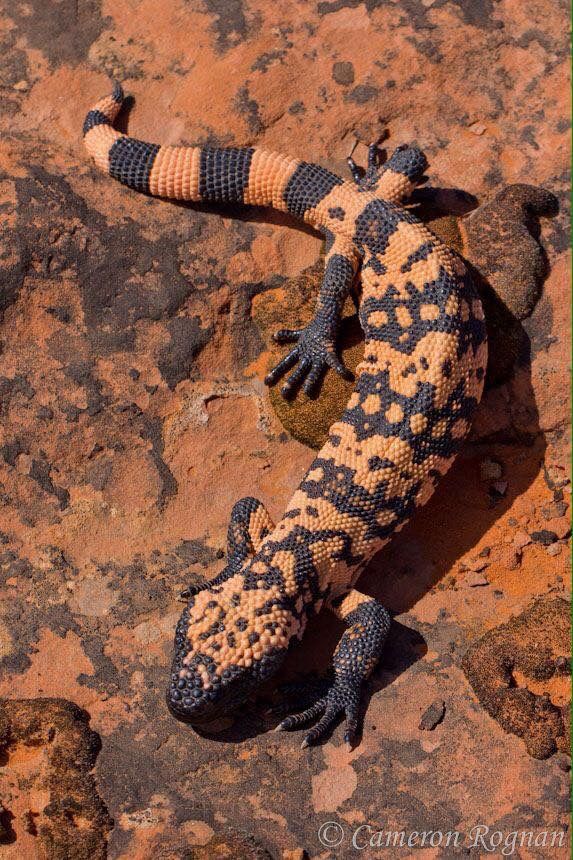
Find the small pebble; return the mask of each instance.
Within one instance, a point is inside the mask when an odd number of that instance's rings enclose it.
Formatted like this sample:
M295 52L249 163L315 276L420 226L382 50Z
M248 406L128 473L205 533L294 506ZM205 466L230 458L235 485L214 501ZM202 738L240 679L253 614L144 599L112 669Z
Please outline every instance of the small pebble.
M469 129L472 133L479 136L483 135L487 127L482 123L477 122L470 125Z
M481 461L480 466L480 480L484 482L499 480L503 474L503 469L501 463L488 458Z
M469 570L465 577L465 584L470 587L479 587L488 586L489 582L486 577L482 573L475 571Z
M500 497L504 497L506 494L508 486L508 481L499 480L501 481L496 481L492 484L490 488L490 492L494 491L493 492Z
M562 501L558 502L554 502L549 505L542 508L542 514L545 519L548 520L565 516L567 512L568 508L567 504Z
M466 563L466 567L469 571L478 572L482 571L488 567L489 565L488 561L483 558L478 557L473 559Z
M21 80L13 85L13 89L14 89L20 92L24 92L28 90L29 86L28 82L25 80Z
M542 529L531 533L531 538L533 542L543 544L541 545L548 546L558 541L558 536L552 531L546 529Z
M419 726L419 730L426 731L432 731L441 723L444 718L446 710L446 706L444 700L436 700L429 706L422 716Z
M513 543L516 549L522 549L527 545L531 544L531 539L528 533L524 531L519 531L515 533L513 539Z
M546 550L548 555L553 556L557 556L561 554L562 549L560 543L555 543L548 546Z
M507 568L510 570L514 570L520 567L522 559L522 554L520 550L510 550L509 556L507 562Z
M569 484L569 480L563 467L555 465L544 466L544 477L547 485L551 490L560 489L564 489L565 485Z

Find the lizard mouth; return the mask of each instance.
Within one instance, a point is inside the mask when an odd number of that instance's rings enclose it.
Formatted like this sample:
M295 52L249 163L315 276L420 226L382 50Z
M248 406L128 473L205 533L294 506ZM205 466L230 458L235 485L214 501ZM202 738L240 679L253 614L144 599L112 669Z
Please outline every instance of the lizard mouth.
M173 700L170 696L170 691L167 692L167 703L170 713L179 721L189 725L200 727L207 726L220 717L230 715L242 702L238 702L234 705L230 705L229 703L216 705L211 703L204 703L185 705Z
M286 653L286 649L279 649L275 653L266 655L249 669L231 666L220 677L213 672L206 684L202 682L192 668L182 666L178 660L172 668L171 681L166 694L167 706L172 715L181 722L193 725L201 725L206 724L220 717L229 715L246 702L252 692L265 680L275 674L282 663Z

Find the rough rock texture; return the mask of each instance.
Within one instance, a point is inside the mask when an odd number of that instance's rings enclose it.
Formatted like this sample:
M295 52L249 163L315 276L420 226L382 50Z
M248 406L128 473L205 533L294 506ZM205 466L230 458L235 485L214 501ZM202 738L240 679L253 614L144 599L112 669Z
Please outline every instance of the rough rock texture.
M106 837L113 823L97 791L91 771L100 748L98 735L89 729L87 714L75 705L62 699L39 698L32 700L4 700L0 705L0 789L2 800L0 843L2 857L11 858L36 857L48 860L95 860L106 857Z
M495 627L506 651L519 648L521 666L531 646L509 619L527 611L535 598L567 599L570 490L567 389L569 353L568 202L569 131L567 5L559 0L319 0L269 4L260 0L166 0L158 2L6 0L0 20L0 549L0 694L8 700L66 698L86 711L102 745L88 791L96 808L98 794L114 821L106 849L113 858L254 857L348 856L349 842L333 850L320 844L318 828L329 820L342 825L345 840L360 823L395 830L468 830L478 822L501 830L559 830L565 821L569 779L562 753L537 760L483 708L461 669L462 656ZM178 206L136 195L96 172L83 151L80 135L84 112L108 88L107 74L118 76L136 101L121 120L133 135L151 140L253 144L283 150L342 172L354 133L365 143L386 133L384 149L415 140L429 156L428 184L440 192L419 191L416 206L473 263L492 299L494 330L489 386L466 449L430 504L369 567L361 586L399 613L386 655L371 682L362 744L349 754L337 730L326 745L301 754L299 736L275 735L265 712L274 692L203 737L167 716L163 693L180 591L197 575L213 576L220 567L230 506L243 494L259 495L278 516L302 475L344 394L327 378L324 399L295 421L261 384L271 358L270 331L308 317L320 276L320 237L273 213ZM340 631L334 620L320 617L285 670L285 679L323 670ZM5 849L24 857L31 834L11 819L8 799L1 825L17 839ZM536 678L520 667L519 689L554 696L553 679ZM39 760L13 761L13 780L37 785ZM444 719L430 732L419 729L423 714L437 701L445 703ZM523 714L510 691L502 706L504 722ZM533 187L557 196L560 212L542 207ZM550 637L549 614L535 614L540 636ZM361 352L350 322L348 360ZM37 795L38 814L48 827L47 797ZM568 857L565 843L548 856Z
M505 730L524 738L528 752L537 758L545 758L557 751L569 752L571 743L570 736L571 710L568 698L571 679L570 636L571 604L561 598L543 597L517 617L489 632L480 640L473 644L465 656L462 665L480 701L489 713L498 720Z
M529 362L530 342L522 322L531 316L542 293L542 287L549 270L547 254L540 240L540 218L558 214L558 199L548 191L528 185L514 184L503 188L492 200L473 211L460 225L465 235L464 252L473 265L487 316L490 351L487 380L490 385L500 384L510 378L516 364Z

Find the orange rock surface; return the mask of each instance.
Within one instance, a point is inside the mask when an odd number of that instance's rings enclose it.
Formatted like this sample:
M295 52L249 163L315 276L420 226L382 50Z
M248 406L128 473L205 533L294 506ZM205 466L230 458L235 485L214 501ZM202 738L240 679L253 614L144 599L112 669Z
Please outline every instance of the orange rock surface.
M347 841L362 823L391 831L469 831L479 823L508 832L564 829L569 768L562 752L537 760L483 708L462 670L462 657L483 635L525 612L538 597L569 599L569 274L568 241L569 89L565 7L545 0L290 0L284 4L251 0L7 2L0 16L0 279L0 695L7 699L65 698L85 709L103 744L93 771L98 793L115 823L99 827L110 857L270 857L336 856L317 836L324 821L338 822ZM440 193L421 192L418 211L460 246L497 297L492 318L495 367L469 443L431 502L373 562L363 579L363 587L399 613L385 658L371 681L362 745L348 754L337 730L326 746L300 753L298 736L274 735L264 712L272 691L210 736L201 736L170 718L162 700L180 592L197 573L211 578L220 568L230 507L241 495L257 495L278 516L313 457L314 433L326 411L278 412L262 381L271 357L270 332L307 315L319 282L320 236L268 211L181 207L137 195L95 171L82 148L81 128L85 112L108 87L108 74L119 78L136 102L121 121L134 137L152 140L264 146L316 161L342 174L354 134L365 144L385 134L384 149L415 140L429 157L428 184ZM559 212L518 220L513 207L484 212L506 184L542 186L558 198ZM340 629L321 616L287 666L286 678L325 667ZM12 814L7 798L0 839L35 840L19 818L27 814L20 789ZM529 677L521 664L514 683L536 696L556 696L556 678ZM435 701L445 701L445 717L433 731L420 731L420 717ZM55 841L52 856L88 856L80 833L72 855L69 842ZM329 385L323 410L343 408L344 386ZM519 283L511 281L511 260L519 260ZM565 841L547 856L568 857Z

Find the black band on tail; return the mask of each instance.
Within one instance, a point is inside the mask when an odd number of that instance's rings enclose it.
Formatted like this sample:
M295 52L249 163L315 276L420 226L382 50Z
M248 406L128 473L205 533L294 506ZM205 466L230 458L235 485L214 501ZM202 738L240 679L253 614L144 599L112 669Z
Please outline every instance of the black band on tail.
M254 150L250 148L236 148L220 149L209 147L204 147L201 152L200 160L199 191L202 200L212 202L242 202L245 190L248 186L251 160Z
M159 144L152 144L129 137L122 137L115 141L111 147L109 154L109 172L112 177L131 188L140 192L149 193L149 181L151 172L156 155L160 148Z
M83 134L84 136L95 126L104 124L109 126L111 123L107 116L99 110L90 110L86 116L83 127Z
M321 166L306 162L301 162L294 171L284 191L283 198L289 212L296 217L303 218L307 210L316 207L330 192L334 187L343 184L342 179Z

